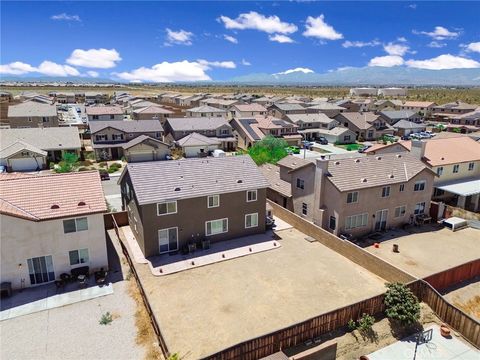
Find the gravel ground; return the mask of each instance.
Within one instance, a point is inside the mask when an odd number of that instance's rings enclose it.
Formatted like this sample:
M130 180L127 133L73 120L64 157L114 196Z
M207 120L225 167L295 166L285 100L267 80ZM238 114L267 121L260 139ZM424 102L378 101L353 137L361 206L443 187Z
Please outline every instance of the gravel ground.
M460 308L468 314L473 317L480 321L480 275L470 281L464 283L449 291L444 294L445 298L454 305Z

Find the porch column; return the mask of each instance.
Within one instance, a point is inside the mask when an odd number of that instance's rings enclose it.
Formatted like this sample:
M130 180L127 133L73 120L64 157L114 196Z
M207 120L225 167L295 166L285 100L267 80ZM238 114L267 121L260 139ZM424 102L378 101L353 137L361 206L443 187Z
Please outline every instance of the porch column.
M473 211L476 212L480 210L480 193L478 193L471 196L471 202L473 205Z
M466 198L465 196L459 195L459 197L457 201L457 207L464 209L465 208Z

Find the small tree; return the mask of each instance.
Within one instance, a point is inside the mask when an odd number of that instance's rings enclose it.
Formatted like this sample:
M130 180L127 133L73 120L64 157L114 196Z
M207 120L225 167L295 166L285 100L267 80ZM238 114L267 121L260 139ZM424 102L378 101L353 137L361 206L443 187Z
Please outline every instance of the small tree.
M54 169L58 173L64 173L73 172L78 166L78 156L74 153L65 152L62 156L62 160L59 162L59 166Z
M257 165L261 165L266 163L270 163L274 164L283 158L288 155L288 154L285 148L289 146L284 139L280 138L276 138L273 136L269 135L256 143L250 148L248 152Z
M386 308L386 314L388 318L398 321L403 326L414 324L420 319L420 307L418 299L407 286L401 283L389 283L391 284L386 284L387 290L384 301Z

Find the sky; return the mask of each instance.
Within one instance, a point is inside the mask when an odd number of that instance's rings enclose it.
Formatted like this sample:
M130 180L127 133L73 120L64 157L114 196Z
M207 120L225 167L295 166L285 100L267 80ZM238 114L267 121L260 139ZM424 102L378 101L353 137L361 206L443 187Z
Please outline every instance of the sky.
M378 1L374 2L258 1L185 1L157 2L124 1L118 2L56 1L50 2L2 1L1 14L0 76L76 77L109 79L133 82L168 82L179 81L224 80L253 73L275 74L296 71L322 73L350 67L380 66L385 67L405 67L429 69L480 68L480 2L466 2Z

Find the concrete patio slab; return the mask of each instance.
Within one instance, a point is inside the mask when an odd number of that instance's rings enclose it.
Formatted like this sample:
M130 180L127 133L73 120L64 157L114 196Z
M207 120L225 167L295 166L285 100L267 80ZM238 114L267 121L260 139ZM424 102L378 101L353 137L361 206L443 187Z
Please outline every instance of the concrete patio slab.
M50 288L39 287L26 289L21 292L17 292L10 298L2 301L2 308L9 307L0 312L0 321L1 321L42 311L64 306L108 295L113 294L113 287L110 282L108 285L101 286L95 286L59 294L51 294ZM28 299L34 299L40 296L43 296L43 298L29 302ZM22 305L15 306L15 302ZM10 304L4 303L9 301Z
M432 325L424 330L432 330L432 339L426 343L418 345L415 360L471 360L480 358L480 351L474 348L467 343L460 339L455 337L446 338L440 335L439 325ZM386 359L393 360L414 359L416 342L414 335L404 339L368 355L370 360L384 360Z
M273 217L275 221L275 231L280 231L293 228L293 226L279 218L275 216L273 216Z

